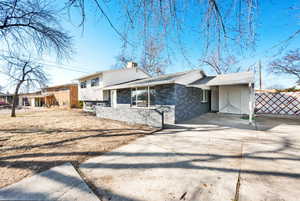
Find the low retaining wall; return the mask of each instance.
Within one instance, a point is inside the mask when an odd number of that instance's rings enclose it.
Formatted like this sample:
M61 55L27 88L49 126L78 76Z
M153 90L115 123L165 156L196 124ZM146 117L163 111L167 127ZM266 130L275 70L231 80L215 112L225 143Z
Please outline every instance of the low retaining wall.
M153 109L133 108L116 108L108 107L96 106L96 116L100 118L104 118L121 121L133 124L141 124L148 125L153 127L157 127L161 128L162 126L162 115L157 110Z

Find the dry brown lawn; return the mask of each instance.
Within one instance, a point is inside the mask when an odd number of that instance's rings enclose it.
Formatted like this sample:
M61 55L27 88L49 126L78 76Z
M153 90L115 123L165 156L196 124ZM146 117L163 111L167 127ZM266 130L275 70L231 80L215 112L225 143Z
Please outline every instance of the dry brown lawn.
M96 118L96 117L78 110L66 110L50 109L46 110L21 113L16 118L12 118L7 114L0 114L0 188L18 181L26 177L49 168L66 162L70 162L75 166L92 157L100 155L117 147L126 144L143 135L152 133L154 130L145 126L135 126L115 121Z

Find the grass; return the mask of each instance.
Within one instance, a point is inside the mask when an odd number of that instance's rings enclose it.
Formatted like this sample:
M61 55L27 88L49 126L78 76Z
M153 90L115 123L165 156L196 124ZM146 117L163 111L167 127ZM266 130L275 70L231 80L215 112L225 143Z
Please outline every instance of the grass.
M131 125L116 121L100 119L78 110L68 110L49 109L45 110L25 112L20 114L15 118L9 117L9 114L0 114L0 188L16 182L24 178L66 162L70 162L76 166L82 162L92 157L98 156L122 145L127 144L137 138L153 132L153 129L145 126Z

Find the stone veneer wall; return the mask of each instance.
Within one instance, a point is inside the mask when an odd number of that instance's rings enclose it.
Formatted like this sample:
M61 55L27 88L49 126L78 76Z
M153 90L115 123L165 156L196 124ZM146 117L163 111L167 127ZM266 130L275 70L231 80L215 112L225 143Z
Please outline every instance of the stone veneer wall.
M155 108L150 109L148 108L141 108L131 107L131 89L121 89L117 90L117 106L116 108L96 106L96 111L97 117L110 119L133 123L141 124L145 124L156 127L161 127L162 118L160 114L161 111L164 111L164 124L172 124L181 122L192 118L207 112L209 111L209 103L201 103L202 90L198 88L188 88L183 85L175 84L169 84L167 85L160 85L154 87L156 92L155 97Z
M175 123L176 123L191 119L202 114L206 113L210 111L210 104L208 103L210 102L209 98L207 103L202 103L201 100L202 94L202 90L199 88L189 87L183 86L185 85L176 84L175 87L175 97L176 101L175 112Z
M164 112L164 122L168 124L174 124L175 122L175 86L174 84L171 84L167 85L154 86L156 92L155 95L155 109L153 108L155 110L159 112L165 111ZM142 110L146 108L132 108L131 105L131 89L120 89L118 90L117 91L117 108L122 108L127 109L125 108L133 109L135 109L130 112L135 112L135 110L137 110L141 109ZM150 109L145 109L148 110Z
M161 114L157 111L153 109L139 108L123 108L125 107L118 108L106 107L96 106L96 116L100 118L104 118L109 119L121 121L128 123L135 124L143 124L148 125L154 127L162 127L162 118Z

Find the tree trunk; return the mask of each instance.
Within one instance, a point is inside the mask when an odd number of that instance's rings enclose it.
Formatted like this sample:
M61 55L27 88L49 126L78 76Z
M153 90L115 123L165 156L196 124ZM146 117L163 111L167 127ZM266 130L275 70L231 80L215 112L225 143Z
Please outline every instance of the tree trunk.
M15 112L17 104L18 95L20 87L22 83L23 82L21 82L17 84L15 92L13 98L13 102L11 114L11 117L16 117L16 112Z

